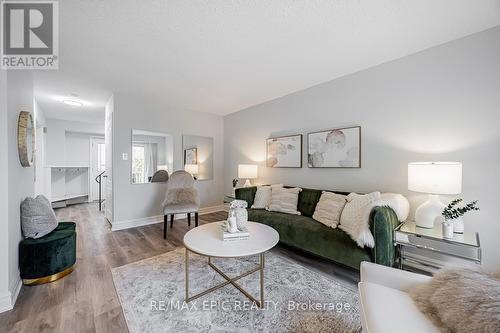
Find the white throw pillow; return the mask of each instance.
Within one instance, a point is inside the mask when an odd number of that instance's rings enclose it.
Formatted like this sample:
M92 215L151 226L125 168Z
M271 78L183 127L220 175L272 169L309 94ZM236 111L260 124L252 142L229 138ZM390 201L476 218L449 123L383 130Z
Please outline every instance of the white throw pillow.
M268 207L271 201L271 188L274 187L283 187L283 184L276 184L271 186L267 185L263 186L258 186L257 189L254 199L253 206L252 204L251 208L260 209L264 209Z
M410 207L409 201L403 195L395 193L381 193L380 200L376 202L376 206L387 206L393 209L398 217L398 221L406 221L409 215Z
M368 194L362 195L354 193L350 193L346 198L347 202L342 212L340 222L339 228L344 231L361 247L374 247L374 239L369 229L369 223L366 218L367 210L371 210L373 207L373 203L380 199L380 192L373 192Z
M297 211L298 197L299 193L303 190L300 188L290 188L272 187L271 196L271 201L268 210L271 211L281 212L291 214L300 215L301 213Z
M336 228L339 223L341 214L344 207L346 203L346 196L327 191L323 191L321 196L315 208L314 213L312 217L317 221L322 223L332 228Z

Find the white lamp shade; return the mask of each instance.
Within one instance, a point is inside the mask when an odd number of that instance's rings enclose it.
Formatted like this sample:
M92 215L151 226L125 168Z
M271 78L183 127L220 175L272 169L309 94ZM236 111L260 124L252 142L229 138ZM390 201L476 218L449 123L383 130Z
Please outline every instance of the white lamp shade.
M245 179L253 179L257 178L258 172L258 166L254 164L239 164L238 167L238 178Z
M462 192L462 164L458 162L414 162L408 164L408 189L411 191L434 194L448 194L446 195L459 194Z
M192 175L197 175L199 171L199 169L198 164L186 164L184 168L184 170Z

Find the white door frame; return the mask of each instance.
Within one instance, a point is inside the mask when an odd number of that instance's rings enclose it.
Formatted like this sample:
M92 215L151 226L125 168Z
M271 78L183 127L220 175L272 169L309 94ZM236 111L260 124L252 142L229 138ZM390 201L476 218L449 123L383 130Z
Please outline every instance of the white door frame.
M95 177L93 169L94 163L94 142L97 141L102 141L99 143L104 143L104 136L90 136L89 145L90 145L89 154L90 152L89 161L89 185L89 193L88 200L89 202L93 202L94 200L98 200L98 198L94 198L93 187L95 181L94 180Z

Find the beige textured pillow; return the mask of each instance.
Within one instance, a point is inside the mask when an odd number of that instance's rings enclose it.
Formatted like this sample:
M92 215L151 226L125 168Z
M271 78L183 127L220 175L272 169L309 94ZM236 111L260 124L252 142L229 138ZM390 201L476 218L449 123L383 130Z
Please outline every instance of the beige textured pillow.
M341 214L344 207L346 203L346 196L338 194L331 192L323 191L319 201L316 206L314 213L312 217L317 221L322 223L329 227L336 228L339 223Z
M430 282L413 287L408 292L419 309L437 326L444 332L466 333L471 332L500 332L500 281L494 277L479 271L468 269L454 268L440 270L434 275Z
M374 239L369 228L369 222L367 216L370 213L367 211L373 209L373 203L380 199L380 192L373 192L368 194L362 195L354 193L350 193L346 198L347 202L341 214L340 223L339 228L344 231L361 247L374 247Z
M274 185L258 186L257 189L254 199L254 202L251 208L260 209L264 209L268 207L270 203L271 199L271 191L272 187L283 187L283 184L276 184Z
M270 204L267 210L272 211L281 212L291 214L300 215L301 213L297 211L298 197L299 193L303 190L300 188L286 188L272 187L271 200Z

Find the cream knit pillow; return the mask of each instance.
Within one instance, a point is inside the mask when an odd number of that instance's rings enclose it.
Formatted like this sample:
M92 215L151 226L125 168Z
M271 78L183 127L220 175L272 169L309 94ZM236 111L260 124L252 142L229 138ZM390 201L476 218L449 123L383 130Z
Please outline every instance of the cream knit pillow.
M341 215L339 228L344 231L361 247L374 247L374 239L369 229L368 222L366 218L367 211L373 209L373 203L380 199L380 192L373 192L368 194L362 195L354 193L351 193L346 197L347 203L344 208Z
M276 184L271 186L267 185L263 186L258 186L257 189L254 199L253 206L252 204L251 208L260 209L264 209L268 207L271 201L271 191L272 187L283 187L283 184Z
M316 206L314 213L312 217L317 221L322 223L331 228L336 228L339 223L341 214L344 207L346 203L346 196L338 194L331 192L323 191L319 201Z
M291 214L300 215L301 213L297 211L298 197L299 193L303 190L300 188L288 188L272 187L271 196L271 201L268 210L271 211L281 212Z

